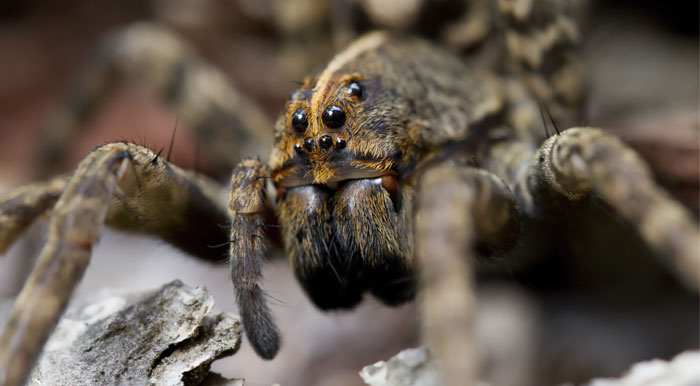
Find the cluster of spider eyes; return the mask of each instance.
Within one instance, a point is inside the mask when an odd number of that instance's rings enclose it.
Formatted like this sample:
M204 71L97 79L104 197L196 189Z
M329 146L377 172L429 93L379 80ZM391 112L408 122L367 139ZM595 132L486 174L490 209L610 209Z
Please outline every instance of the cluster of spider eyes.
M345 124L346 116L345 112L340 106L334 105L329 105L323 112L321 118L325 126L332 129L336 129L341 127ZM304 109L300 108L295 111L292 116L291 125L295 132L301 134L305 132L308 126L308 112ZM347 87L347 92L358 100L363 97L364 91L361 85L356 82L350 82ZM318 139L318 144L322 149L327 150L333 146L333 140L331 136L327 135L323 135ZM303 147L308 151L312 151L315 145L314 138L308 137L304 140ZM346 140L338 136L335 141L337 149L343 149L346 145ZM298 143L294 146L297 151L301 151L302 145Z

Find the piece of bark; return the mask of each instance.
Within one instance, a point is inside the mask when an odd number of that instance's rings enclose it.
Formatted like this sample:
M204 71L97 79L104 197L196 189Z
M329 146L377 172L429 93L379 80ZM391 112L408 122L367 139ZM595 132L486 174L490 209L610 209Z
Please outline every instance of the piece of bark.
M596 379L583 386L692 386L700 385L700 351L686 351L676 356L669 361L666 361L658 359L637 363L626 373L621 378L613 379Z
M236 353L240 345L241 324L237 318L225 313L209 315L214 303L213 297L204 288L191 288L178 281L172 281L154 292L138 296L111 296L85 306L70 309L62 319L48 342L42 355L30 378L30 385L201 385L206 378L207 383L221 385L242 385L242 381L210 377L209 368L213 360Z
M407 349L402 351L387 361L380 361L372 365L366 366L360 371L360 375L367 384L371 386L441 386L442 384L436 364L428 351L424 348L417 348L413 349Z
M407 349L403 350L387 361L380 361L372 365L366 366L360 371L360 375L366 384L372 386L443 386L440 373L437 364L429 351L426 348L420 347L419 348ZM480 381L474 386L490 386L487 382Z
M581 386L691 386L700 385L700 351L688 351L680 354L668 361L658 359L636 363L627 373L618 378L595 379ZM427 349L423 348L405 349L387 361L381 361L365 367L360 371L360 375L366 384L372 386L442 386L437 365ZM480 382L476 386L486 386L489 384ZM565 386L573 386L573 384L566 384Z

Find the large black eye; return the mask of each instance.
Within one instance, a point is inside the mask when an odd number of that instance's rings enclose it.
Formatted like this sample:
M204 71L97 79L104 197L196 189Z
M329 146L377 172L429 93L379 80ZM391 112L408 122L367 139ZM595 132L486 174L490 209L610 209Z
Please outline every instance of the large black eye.
M362 87L359 83L355 82L351 82L348 86L348 91L350 94L358 99L362 99L364 91Z
M301 109L297 109L294 113L292 117L292 121L291 123L292 127L296 132L301 133L305 131L308 126L307 114L305 110Z
M330 128L338 128L342 126L345 121L345 113L341 107L334 105L330 105L332 106L327 107L323 113L322 118L325 125Z

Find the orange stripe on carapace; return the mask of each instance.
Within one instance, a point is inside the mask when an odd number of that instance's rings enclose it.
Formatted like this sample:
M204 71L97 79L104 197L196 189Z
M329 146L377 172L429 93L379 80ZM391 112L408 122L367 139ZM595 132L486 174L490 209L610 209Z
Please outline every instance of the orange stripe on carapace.
M364 52L374 49L386 41L388 36L385 32L378 31L366 35L353 43L345 50L336 55L320 75L313 90L312 97L310 103L311 113L310 122L315 122L311 124L309 135L314 136L320 135L320 130L315 123L318 121L318 114L321 114L325 106L320 105L326 98L327 93L332 86L333 75L349 62Z

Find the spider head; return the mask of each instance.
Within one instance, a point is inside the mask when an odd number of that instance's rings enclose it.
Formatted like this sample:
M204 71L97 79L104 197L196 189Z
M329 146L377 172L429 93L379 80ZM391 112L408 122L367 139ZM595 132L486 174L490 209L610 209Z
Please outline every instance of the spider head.
M270 164L273 180L278 187L286 188L304 185L325 185L333 189L342 181L354 179L376 178L395 173L402 163L402 156L406 150L400 145L408 143L405 132L400 125L400 110L391 104L382 102L391 98L391 92L382 89L380 77L365 73L340 70L333 72L326 71L305 81L300 88L292 93L283 113L277 122L275 141Z

